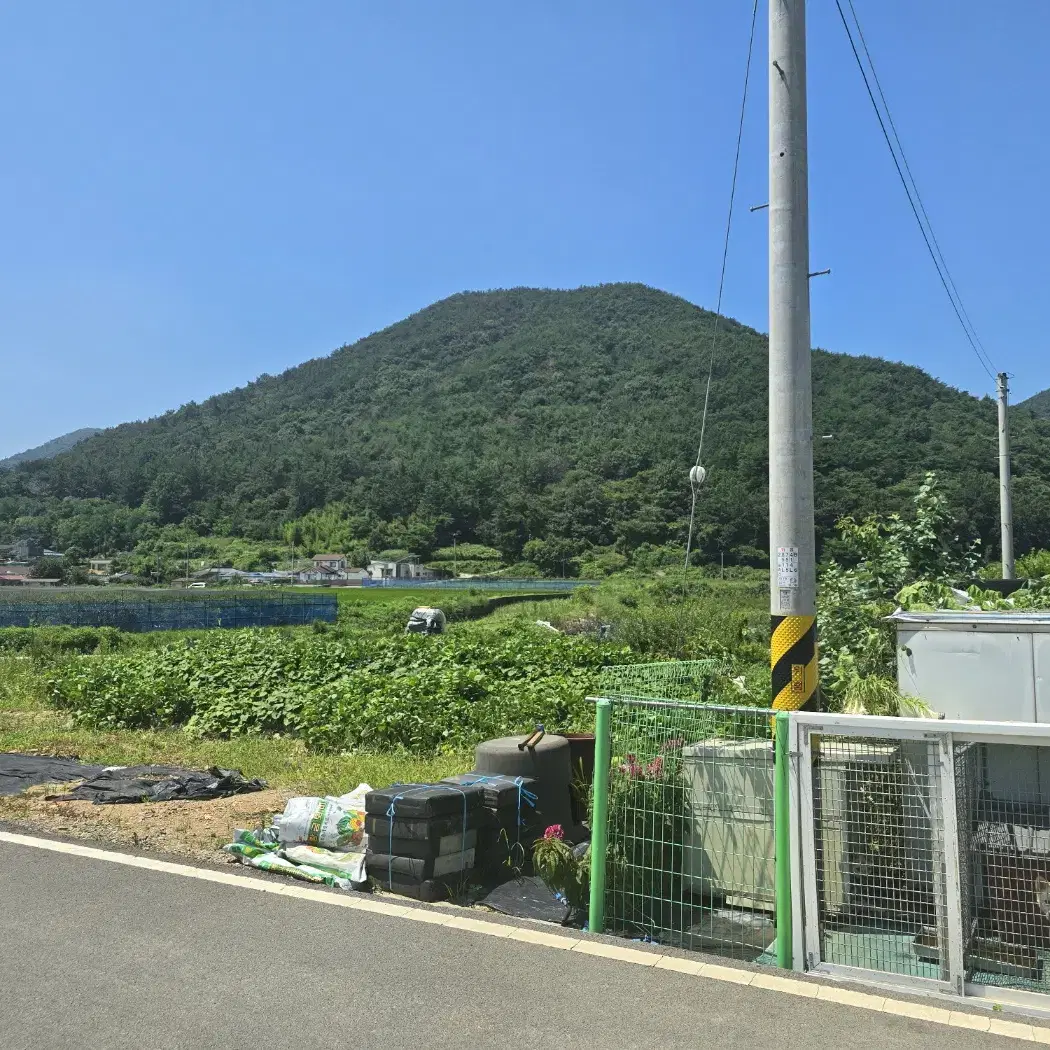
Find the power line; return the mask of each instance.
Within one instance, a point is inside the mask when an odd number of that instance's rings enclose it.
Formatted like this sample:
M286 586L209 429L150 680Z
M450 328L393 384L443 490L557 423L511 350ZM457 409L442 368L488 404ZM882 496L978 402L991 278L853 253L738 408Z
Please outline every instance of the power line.
M961 296L949 271L945 259L906 156L886 98L858 16L852 0L848 0L850 11L855 22L860 42L872 74L873 79L906 173L910 182L919 209L924 219L933 245L943 266L963 316L985 362L993 368L991 360L964 306Z
M727 263L739 169L746 108L753 55L759 0L754 0L749 37L737 133L726 224L714 321L709 352L708 370L699 444L694 470L689 474L692 498L684 566L688 570L691 553L691 542L694 528L696 506L701 480L697 479L696 468L700 468L712 381L715 353L727 267Z
M984 371L994 382L996 369L979 338L966 310L935 235L933 227L920 196L883 91L852 0L847 0L871 74L871 80L840 0L835 0L837 9L878 121L912 211L938 275L965 336ZM882 104L881 109L872 86L872 79Z

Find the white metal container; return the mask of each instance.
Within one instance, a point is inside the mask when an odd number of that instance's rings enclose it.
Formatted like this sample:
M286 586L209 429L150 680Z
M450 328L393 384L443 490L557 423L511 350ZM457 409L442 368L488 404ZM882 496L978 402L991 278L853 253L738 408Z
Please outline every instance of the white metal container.
M1050 722L1050 613L941 612L899 612L892 617L897 629L899 685L903 693L919 696L947 718L965 720Z
M772 911L774 903L775 870L774 803L774 754L771 740L729 741L717 739L704 741L682 748L682 768L686 786L687 816L683 878L690 891L723 899L727 904ZM888 767L901 760L898 746L870 745L854 754L827 754L821 761L821 782L824 794L824 818L827 826L822 855L824 905L831 913L843 910L850 901L847 828L856 817L849 809L857 804L856 784L871 767ZM918 745L924 756L926 745Z
M685 883L694 892L735 899L737 903L772 910L775 881L774 858L774 756L772 740L730 741L715 738L689 745L682 749L682 769L686 785L687 818L684 863Z
M1013 612L935 612L899 612L891 618L896 625L898 648L898 685L903 694L918 696L947 719L1005 722L1050 722L1050 614ZM989 794L999 798L1023 798L1050 804L1050 752L1044 748L1015 749L999 745L986 746L984 782Z

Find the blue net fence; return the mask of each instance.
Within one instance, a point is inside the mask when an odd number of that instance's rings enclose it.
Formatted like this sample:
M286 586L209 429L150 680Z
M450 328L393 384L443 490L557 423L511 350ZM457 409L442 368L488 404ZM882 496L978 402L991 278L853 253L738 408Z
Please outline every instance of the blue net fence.
M0 593L0 627L64 626L113 627L130 632L309 625L316 621L335 623L338 615L338 597L334 594L198 594L179 591L107 591L106 595L91 594L82 589L49 589L28 593L24 589L10 595Z

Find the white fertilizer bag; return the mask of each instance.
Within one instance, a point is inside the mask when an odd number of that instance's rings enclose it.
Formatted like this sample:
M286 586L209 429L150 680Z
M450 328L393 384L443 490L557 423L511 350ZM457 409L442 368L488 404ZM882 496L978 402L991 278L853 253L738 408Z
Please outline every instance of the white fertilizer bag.
M352 793L339 797L297 797L288 801L284 812L277 821L279 842L284 846L303 844L328 850L363 852L366 844L365 825L365 796L372 788L366 784L361 784Z

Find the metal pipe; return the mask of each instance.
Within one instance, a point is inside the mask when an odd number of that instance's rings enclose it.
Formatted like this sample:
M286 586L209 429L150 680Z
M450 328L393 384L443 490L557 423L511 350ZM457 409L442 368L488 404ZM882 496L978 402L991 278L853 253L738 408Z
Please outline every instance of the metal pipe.
M602 698L596 702L595 742L595 762L593 778L593 802L591 825L589 908L588 930L593 933L601 933L604 927L604 914L608 833L609 776L611 761L611 700Z
M789 748L788 743L791 716L785 712L776 714L775 725L774 827L775 841L775 881L776 949L777 964L782 968L791 969L793 964L793 932L790 815Z
M999 373L997 377L999 448L1000 501L1001 521L1002 579L1013 579L1015 571L1013 543L1012 497L1011 488L1011 451L1008 412L1008 373Z

